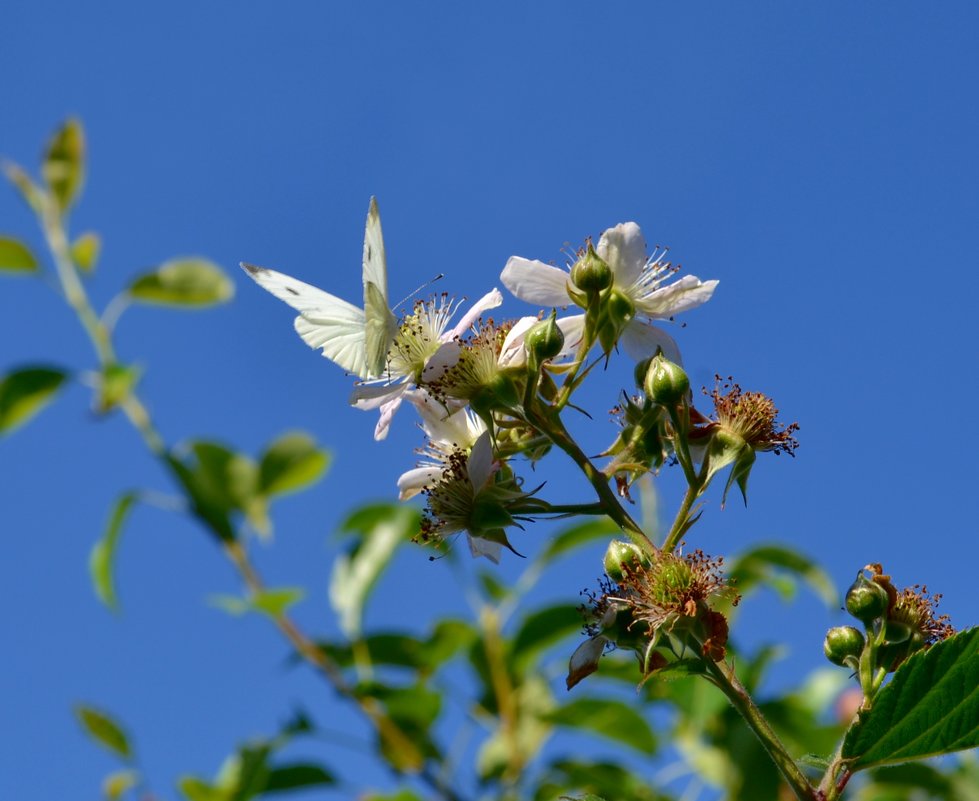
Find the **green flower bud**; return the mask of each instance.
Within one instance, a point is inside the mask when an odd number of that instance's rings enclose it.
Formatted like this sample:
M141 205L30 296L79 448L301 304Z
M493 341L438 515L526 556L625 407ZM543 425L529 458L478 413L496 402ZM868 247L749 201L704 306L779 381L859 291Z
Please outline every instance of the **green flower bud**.
M861 570L854 582L846 593L845 602L847 611L853 616L868 626L885 614L888 608L889 600L887 592L879 583L869 580Z
M614 540L608 546L604 559L604 569L609 578L616 583L620 583L625 575L635 572L638 567L650 565L648 558L637 545L630 542Z
M589 241L586 253L571 268L571 280L578 289L588 293L595 293L607 289L613 283L613 274L610 267L595 251L591 243Z
M504 410L512 408L518 404L520 399L520 393L513 376L501 371L493 376L488 383L481 387L470 400L470 406L475 413L485 417L495 410Z
M851 626L839 626L829 630L824 641L824 653L829 661L836 665L854 667L850 663L859 659L865 645L864 635L857 629Z
M649 357L638 362L634 369L634 381L637 388L643 390L644 388L646 377L650 365L654 357Z
M633 301L625 294L613 288L608 296L607 305L607 315L609 320L616 328L619 332L635 317L635 307Z
M556 321L556 312L552 312L550 317L535 324L527 333L525 339L525 346L529 354L536 358L538 364L546 360L555 358L561 351L564 345L564 335Z
M666 359L662 354L658 354L650 363L644 382L644 388L648 397L656 403L666 406L671 406L677 403L688 393L690 385L688 376L680 366Z

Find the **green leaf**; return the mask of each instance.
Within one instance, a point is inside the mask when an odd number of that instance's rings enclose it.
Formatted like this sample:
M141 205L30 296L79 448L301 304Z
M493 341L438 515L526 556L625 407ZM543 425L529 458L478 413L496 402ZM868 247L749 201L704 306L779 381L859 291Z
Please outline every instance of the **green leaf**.
M119 724L107 713L86 705L80 705L75 708L76 716L89 736L95 741L110 751L127 760L131 758L132 753L128 738Z
M334 563L329 590L331 604L338 615L341 630L350 638L359 637L364 608L371 591L391 560L398 547L418 531L418 513L409 507L385 504L363 507L350 516L341 527L343 531L357 533L355 546L347 553L338 557Z
M224 542L232 542L236 540L236 534L228 516L227 509L214 502L210 496L206 485L194 471L177 456L171 453L163 457L173 474L187 494L194 515L205 525L208 530Z
M85 142L84 134L80 121L71 117L53 136L49 142L42 166L42 175L61 211L67 210L77 198L84 180Z
M315 439L303 432L291 432L283 435L270 444L261 457L259 467L258 489L261 493L267 495L278 495L299 490L319 480L326 470L329 460L327 452L316 447Z
M263 613L273 618L277 618L284 614L290 608L305 597L305 590L297 587L266 589L254 595L251 599L251 606L255 611Z
M210 306L228 301L234 295L234 285L224 272L210 260L194 257L168 261L155 270L138 277L130 284L128 291L133 300L144 303L197 308Z
M66 372L57 368L36 366L21 367L0 379L0 434L11 432L26 423L51 402L67 376Z
M840 601L838 593L830 577L807 557L790 548L778 545L764 545L751 549L734 559L727 575L742 596L761 585L771 585L785 597L790 598L794 593L794 583L783 580L787 577L802 579L830 607L839 606Z
M655 737L647 721L630 705L608 698L586 697L577 699L559 708L548 716L549 720L558 725L588 730L627 745L645 754L653 754L657 746Z
M228 790L214 786L194 776L183 776L178 779L178 788L189 801L228 801L230 794Z
M122 528L131 508L137 497L136 493L128 492L121 496L113 506L108 523L101 539L93 546L89 560L89 572L97 596L110 610L119 611L115 588L114 575L115 556Z
M39 268L38 261L27 245L12 237L0 236L0 272L36 272Z
M101 251L101 240L98 234L94 232L85 232L77 237L71 245L70 251L72 259L79 269L86 273L93 272Z
M593 541L607 539L621 532L608 518L600 518L575 525L565 530L552 539L543 550L537 560L542 565L548 564L560 556Z
M910 657L896 672L889 684L880 691L871 710L854 723L846 733L842 753L852 771L876 766L904 762L979 746L979 627L960 633Z
M45 193L22 167L12 162L4 161L0 165L5 175L19 192L26 203L35 213L40 214L43 210Z
M120 405L125 399L129 397L141 377L143 371L138 367L115 363L104 366L98 377L96 387L95 410L100 414L105 414Z
M139 780L139 772L129 769L114 772L106 776L102 784L103 797L108 801L116 801L136 785Z
M273 793L318 786L332 785L336 783L335 777L319 765L310 763L293 763L272 768L268 774L262 793Z
M527 670L533 661L542 651L572 635L580 634L583 624L582 615L577 605L561 604L534 611L523 618L522 624L514 638L512 646L513 663L516 670Z

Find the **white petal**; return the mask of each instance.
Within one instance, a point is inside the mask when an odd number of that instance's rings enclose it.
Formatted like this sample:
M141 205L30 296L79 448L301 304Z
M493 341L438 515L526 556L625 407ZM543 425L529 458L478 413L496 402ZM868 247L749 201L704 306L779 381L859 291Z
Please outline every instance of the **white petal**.
M601 236L595 252L608 263L614 274L614 282L617 287L630 287L639 276L647 260L647 248L639 226L634 222L625 222L606 230Z
M400 406L403 400L402 396L404 388L408 385L401 385L402 390L398 395L382 405L380 409L380 417L376 425L374 435L374 440L379 441L385 439L394 415Z
M492 542L479 537L475 537L467 532L467 535L471 553L474 558L484 556L495 564L499 564L502 545L500 543Z
M455 338L464 334L486 310L500 306L503 301L501 293L494 288L473 305L456 326L452 330L445 333L440 338L442 342L448 342Z
M439 480L442 474L442 469L435 467L420 467L409 470L400 476L397 483L400 501L405 501L418 494L427 487L431 486Z
M667 286L658 288L643 297L633 298L637 311L652 317L665 318L701 305L710 299L719 281L715 280L701 282L697 277L688 275Z
M456 341L449 341L440 345L437 351L428 360L422 371L421 382L430 382L435 381L442 377L449 368L455 365L461 352L461 345Z
M569 690L576 684L596 670L600 659L604 652L605 647L608 640L604 635L598 635L587 640L576 648L569 661L569 670L566 683Z
M511 256L501 274L501 280L513 295L526 302L546 306L565 307L571 303L567 288L569 277L567 272L539 261Z
M477 438L468 457L467 467L469 478L475 492L477 492L486 485L494 473L493 454L489 431L486 431Z
M540 320L534 316L526 316L516 321L508 333L502 345L498 362L501 367L517 367L526 363L526 354L524 343L527 332Z
M388 401L403 394L408 385L405 381L397 384L357 384L351 393L349 400L350 405L362 410L371 410L379 408Z
M557 324L564 336L564 345L560 353L555 357L554 362L559 362L572 357L575 355L583 337L585 322L585 315L573 315L558 319Z
M620 339L620 343L625 353L638 362L655 355L657 348L661 348L665 357L669 360L678 364L682 364L679 349L676 343L666 332L659 328L637 320L632 320L627 326Z

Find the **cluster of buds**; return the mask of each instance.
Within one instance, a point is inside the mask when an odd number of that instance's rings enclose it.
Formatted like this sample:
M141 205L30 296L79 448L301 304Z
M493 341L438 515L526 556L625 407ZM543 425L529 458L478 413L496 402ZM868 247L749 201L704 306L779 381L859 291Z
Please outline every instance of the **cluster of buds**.
M722 612L713 607L721 602L737 605L738 597L721 573L722 559L710 557L698 550L685 554L663 551L651 555L630 542L613 541L607 549L604 561L606 576L600 583L601 594L588 593L589 603L583 610L589 619L584 631L590 637L575 650L570 660L567 684L570 688L597 669L601 654L612 648L630 650L636 653L643 681L676 659L688 658L718 661L724 659L728 633L727 619Z
M884 574L881 563L872 563L860 570L845 596L845 610L863 625L863 631L853 626L838 626L828 630L824 643L824 653L832 663L852 669L859 679L866 698L871 700L887 673L893 672L911 655L951 636L954 632L947 615L936 615L935 610L942 596L929 594L926 587L915 585L899 592L893 585L889 575Z

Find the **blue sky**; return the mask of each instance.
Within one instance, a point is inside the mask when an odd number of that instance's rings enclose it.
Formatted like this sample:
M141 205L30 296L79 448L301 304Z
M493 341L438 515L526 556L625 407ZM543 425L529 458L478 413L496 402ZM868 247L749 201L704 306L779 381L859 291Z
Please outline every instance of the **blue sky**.
M441 271L445 291L476 298L493 286L510 254L559 261L561 247L631 219L690 272L721 281L714 299L674 330L696 387L720 373L774 396L786 419L801 422L799 457L759 460L748 510L713 495L695 544L723 554L777 538L811 553L843 587L867 561L882 561L900 584L928 583L959 626L975 622L975 418L977 340L975 226L979 213L977 10L971 4L754 4L578 3L260 3L77 4L7 2L0 65L0 153L32 167L49 132L70 113L83 118L90 147L88 185L72 224L102 233L105 253L90 292L103 305L128 277L174 255L200 252L235 272L235 302L201 314L134 308L119 324L120 350L147 367L144 392L167 438L213 435L252 452L286 428L308 428L335 453L334 469L324 485L280 504L277 545L259 558L274 582L309 585L306 622L323 624L332 526L358 501L389 498L421 439L406 414L385 443L371 443L374 417L346 407L350 379L297 340L288 310L236 272L240 259L273 266L351 299L359 298L361 237L369 196L377 195L383 215L392 298L401 298ZM271 731L295 700L326 710L329 693L302 675L282 676L283 648L261 620L230 621L204 603L207 595L236 589L231 572L191 524L157 510L139 509L129 524L120 564L121 617L99 608L87 583L86 556L118 492L133 487L165 488L165 479L121 419L94 420L85 388L75 385L37 421L0 443L0 500L6 555L0 563L0 623L5 644L0 695L5 722L0 798L91 796L109 763L83 741L68 711L77 699L104 704L130 723L157 788L185 770L209 775L238 738ZM86 342L60 301L41 283L6 279L0 288L0 366L51 360L83 371L93 364ZM804 595L789 609L769 598L742 618L744 641L787 638L792 650L774 680L789 683L819 664L823 631L842 618ZM421 550L403 555L368 620L408 623L463 604L459 585ZM541 591L565 599L593 581L599 565L583 558ZM40 239L13 191L0 192L0 231ZM593 415L601 422L619 387L613 373L593 391ZM542 524L521 535L520 549L532 553L550 530ZM661 481L663 515L679 498L675 475ZM551 486L571 475L555 462ZM533 310L508 298L508 315Z

